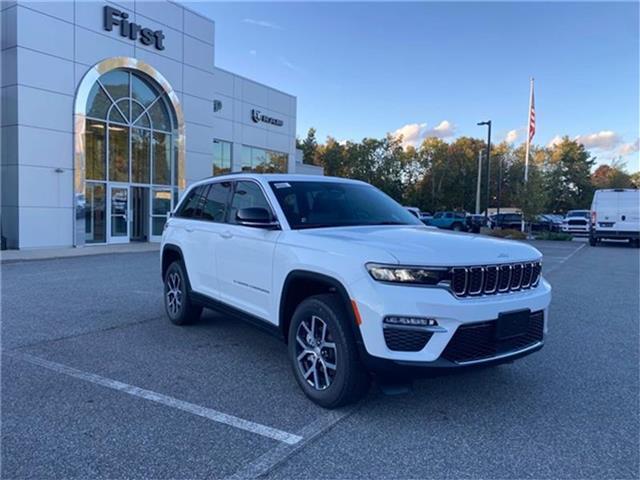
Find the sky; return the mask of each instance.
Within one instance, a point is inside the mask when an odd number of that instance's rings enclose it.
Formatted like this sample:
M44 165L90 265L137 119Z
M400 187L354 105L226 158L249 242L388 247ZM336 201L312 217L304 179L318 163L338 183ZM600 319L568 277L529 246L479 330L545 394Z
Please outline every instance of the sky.
M381 137L390 132L402 133L407 144L418 144L426 136L437 136L448 141L460 136L486 137L486 127L477 127L476 122L492 119L492 141L524 142L528 108L530 76L535 78L536 134L532 143L548 145L565 135L580 140L602 164L622 156L630 173L639 170L639 3L584 2L578 3L471 2L407 3L271 3L220 3L204 2L183 2L216 22L215 65L297 96L297 133L304 138L309 127L314 127L321 142L329 135L339 140L360 140L365 137Z

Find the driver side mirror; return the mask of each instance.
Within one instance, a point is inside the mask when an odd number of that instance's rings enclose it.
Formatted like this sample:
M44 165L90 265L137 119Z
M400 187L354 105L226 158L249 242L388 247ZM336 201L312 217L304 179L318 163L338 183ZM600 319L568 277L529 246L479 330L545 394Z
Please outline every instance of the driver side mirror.
M236 218L237 224L250 227L270 229L275 229L280 227L279 223L266 208L258 207L248 207L239 209L236 214Z

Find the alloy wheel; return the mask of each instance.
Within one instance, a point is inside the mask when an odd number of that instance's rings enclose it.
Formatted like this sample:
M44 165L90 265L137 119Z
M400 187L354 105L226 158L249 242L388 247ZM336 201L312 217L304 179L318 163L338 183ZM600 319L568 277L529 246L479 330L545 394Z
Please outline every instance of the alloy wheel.
M166 285L166 299L167 309L170 315L174 318L178 316L182 307L183 295L181 287L182 283L181 278L178 272L170 272L167 278Z
M298 367L305 381L316 390L325 390L331 385L337 372L337 349L331 333L326 322L314 315L300 323L296 333L296 345L295 349Z

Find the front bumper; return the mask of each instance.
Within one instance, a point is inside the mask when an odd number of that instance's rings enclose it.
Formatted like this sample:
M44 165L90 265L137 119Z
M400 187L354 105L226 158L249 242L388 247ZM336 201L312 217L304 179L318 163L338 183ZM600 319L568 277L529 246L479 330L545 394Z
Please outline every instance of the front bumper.
M562 228L562 232L569 233L589 233L591 227L587 224L583 225L564 225L560 228Z
M626 239L635 240L640 238L640 231L627 231L611 230L597 229L593 229L590 233L592 237L600 239Z
M373 356L363 352L362 359L368 370L382 376L395 379L395 380L434 376L459 372L499 365L512 362L542 349L544 345L544 341L540 341L525 348L515 351L497 355L497 356L490 358L462 364L454 362L441 358L432 362L403 361L386 359Z
M512 293L498 294L459 299L444 289L383 284L368 278L363 278L350 286L350 297L356 300L362 321L358 329L363 359L372 370L384 370L401 368L416 369L451 369L505 362L533 352L542 347L542 342L547 331L548 309L551 297L551 286L542 278L536 288ZM501 352L490 358L484 358L476 362L454 362L447 360L443 354L459 329L464 326L484 324L497 320L501 313L518 311L526 309L543 315L540 327L540 342L532 342L526 345L516 345L509 351ZM436 319L438 326L419 351L401 351L389 348L382 319L387 316L410 316Z

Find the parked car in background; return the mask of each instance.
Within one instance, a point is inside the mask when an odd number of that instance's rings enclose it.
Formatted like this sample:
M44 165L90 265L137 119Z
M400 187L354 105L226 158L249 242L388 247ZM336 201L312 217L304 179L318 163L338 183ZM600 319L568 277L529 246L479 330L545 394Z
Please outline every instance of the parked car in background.
M480 233L480 229L483 227L487 227L490 221L484 215L478 214L469 214L466 218L467 226L467 230L473 233Z
M574 234L588 234L590 230L590 210L569 210L567 213L562 225L562 232Z
M467 231L466 213L462 212L444 211L442 212L436 212L433 217L429 222L430 225L443 229L458 231Z
M511 229L520 230L522 221L522 215L518 213L502 213L498 214L490 215L490 227L493 229L498 228L507 229Z
M430 222L433 217L433 215L429 212L421 212L420 220L426 225L431 225Z
M562 227L563 217L558 215L548 214L541 214L536 216L536 219L530 223L530 227L531 231L535 231L540 232L544 231L555 232L560 232Z
M640 191L635 189L608 189L606 190L597 190L594 194L591 209L591 220L589 240L591 246L596 246L603 239L625 239L640 247Z

